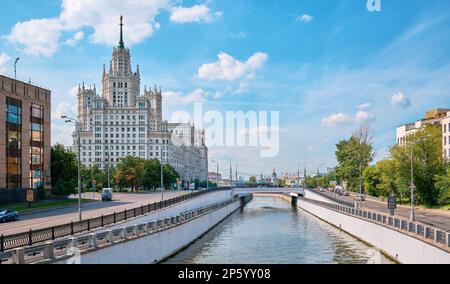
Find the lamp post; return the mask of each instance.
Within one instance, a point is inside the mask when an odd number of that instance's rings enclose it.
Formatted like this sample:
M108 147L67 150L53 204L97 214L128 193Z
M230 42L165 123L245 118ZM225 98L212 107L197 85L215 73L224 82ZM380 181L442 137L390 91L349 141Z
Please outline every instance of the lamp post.
M81 127L80 122L76 119L65 116L60 117L65 120L66 123L74 123L76 128L77 135L78 151L78 205L79 219L81 222L82 218L81 197Z
M410 221L413 222L416 220L415 211L415 199L414 192L416 188L414 184L414 154L413 149L414 151L414 145L418 143L419 142L424 142L430 136L427 136L420 139L414 143L414 141L410 141L410 155L411 179L410 190L411 200L411 204Z
M319 188L319 178L320 174L319 171L320 167L324 166L324 164L319 164L321 165L317 166L317 178L316 182L317 186L317 191Z
M414 188L415 190L414 181L414 174L413 155L413 145L411 145L411 151L410 155L411 161L411 183L410 187L411 193L411 208L410 217L410 221L413 222L415 221L415 213L414 202L415 204L414 197Z
M15 80L17 80L17 67L16 69L17 65L17 64L20 59L20 57L17 57L15 60L14 64L14 68Z
M164 192L163 175L163 146L160 146L161 150L160 152L161 158L160 156L161 164L160 162L161 166L160 164L161 171L160 175L161 181L161 201L164 201Z

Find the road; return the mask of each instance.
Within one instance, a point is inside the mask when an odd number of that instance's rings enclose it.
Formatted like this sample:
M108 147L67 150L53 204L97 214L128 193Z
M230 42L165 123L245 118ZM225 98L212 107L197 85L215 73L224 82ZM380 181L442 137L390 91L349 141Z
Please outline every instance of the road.
M416 221L445 230L445 231L450 232L450 212L439 211L435 210L428 210L420 208L415 208L416 216ZM386 214L390 214L390 211L387 207L387 201L385 202L379 201L373 198L367 198L363 205L363 209L371 210L381 212ZM399 206L395 211L396 216L409 219L410 217L410 208L406 206ZM339 198L354 202L356 200L354 196ZM327 192L325 193L331 197L335 197L334 193Z
M70 223L72 221L78 221L78 205L71 205L66 207L29 213L21 216L19 221L15 222L0 224L0 234L8 235L18 233L50 227L62 224ZM110 202L94 202L82 204L83 219L98 217L102 215L107 215L116 212L124 211L126 209L132 209L139 206L161 201L162 198L161 193L135 193L131 194L114 194L114 201ZM164 199L169 199L186 193L188 192L164 192ZM85 198L93 198L92 194L86 193Z

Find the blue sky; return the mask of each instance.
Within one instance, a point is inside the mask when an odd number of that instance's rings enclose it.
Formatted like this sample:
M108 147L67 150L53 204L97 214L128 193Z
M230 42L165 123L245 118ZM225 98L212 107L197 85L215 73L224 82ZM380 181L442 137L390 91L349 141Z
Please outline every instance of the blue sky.
M270 173L274 167L279 173L294 172L299 161L307 161L310 171L323 162L330 168L336 164L334 156L335 144L341 139L349 137L361 122L371 123L378 160L386 155L388 147L395 143L395 127L422 118L426 110L436 107L450 107L450 3L446 0L381 0L382 12L368 12L365 0L235 0L174 1L168 0L100 0L96 1L78 0L30 0L24 1L2 0L1 7L9 12L0 19L0 72L12 75L14 58L19 55L18 76L50 88L53 93L53 143L60 142L70 144L70 129L57 119L60 113L73 113L76 100L73 90L81 81L100 89L102 65L109 62L112 48L118 42L118 18L121 13L125 18L125 43L131 48L133 64L141 66L142 85L162 87L168 101L165 105L164 116L169 120L172 112L181 109L191 111L193 102L203 101L207 110L230 111L280 111L280 154L273 158L260 158L257 149L227 148L210 148L210 156L225 165L231 159L238 162L242 173ZM227 66L221 65L217 55L222 53Z

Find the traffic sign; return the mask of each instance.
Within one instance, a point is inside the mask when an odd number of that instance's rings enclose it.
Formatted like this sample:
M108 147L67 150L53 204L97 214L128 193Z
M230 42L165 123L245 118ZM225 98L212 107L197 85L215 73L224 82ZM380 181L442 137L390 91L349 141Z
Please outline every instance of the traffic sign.
M27 202L34 202L34 191L32 189L28 189L30 190L27 190Z
M388 199L388 209L392 210L397 209L397 196L395 194L391 194Z

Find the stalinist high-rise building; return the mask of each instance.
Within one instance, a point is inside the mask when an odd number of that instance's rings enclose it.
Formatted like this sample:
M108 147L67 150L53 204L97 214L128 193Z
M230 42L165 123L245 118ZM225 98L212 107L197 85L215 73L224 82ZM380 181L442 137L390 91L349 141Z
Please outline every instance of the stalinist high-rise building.
M208 150L205 145L204 131L195 129L191 124L172 124L163 120L162 109L162 93L161 88L145 89L141 92L140 70L138 65L135 71L132 70L130 51L125 45L123 35L123 17L120 21L120 38L119 45L113 49L112 59L109 64L109 69L104 64L102 77L103 87L101 95L97 94L96 86L86 88L84 84L78 88L78 118L81 129L81 163L87 166L99 165L102 169L116 166L120 159L127 156L133 156L145 159L157 159L173 166L180 174L184 181L207 180L208 166ZM74 150L78 149L78 137L75 131L74 136Z

